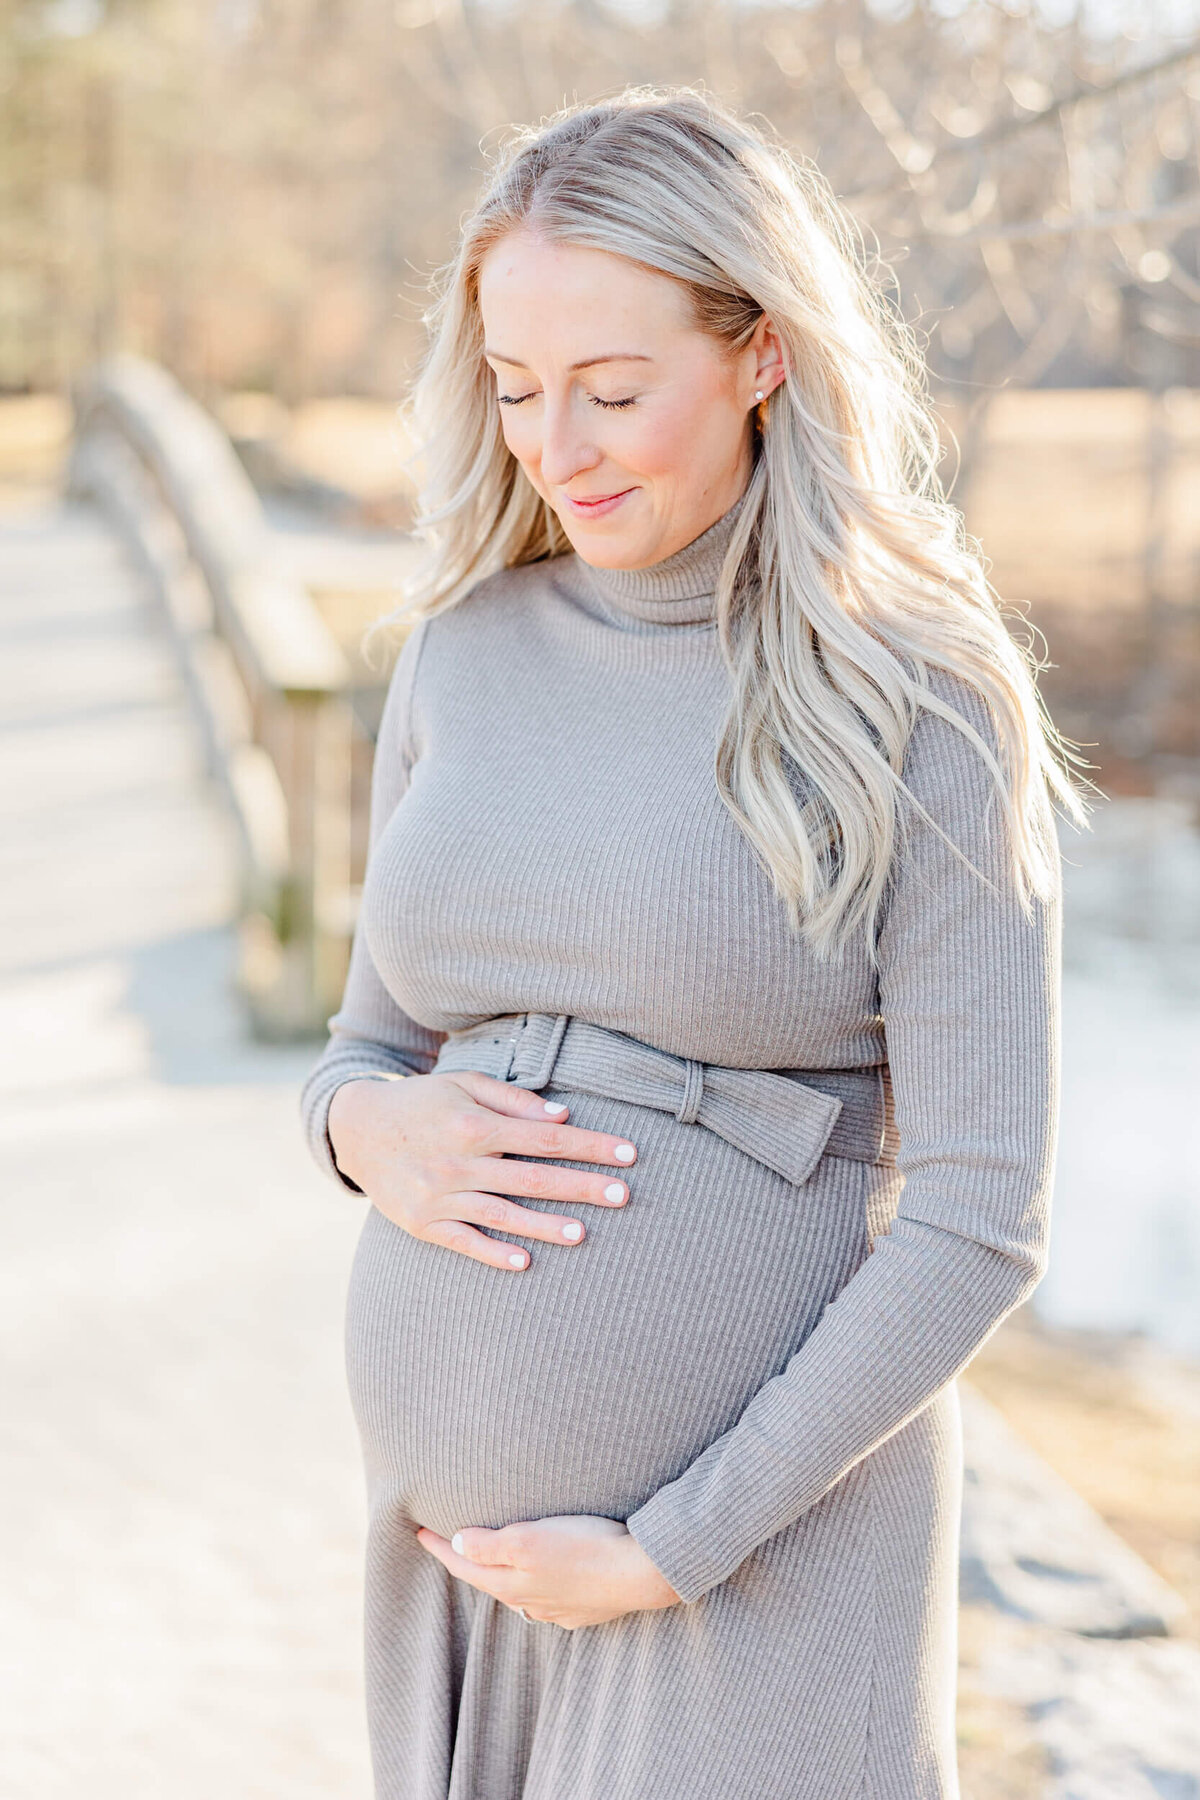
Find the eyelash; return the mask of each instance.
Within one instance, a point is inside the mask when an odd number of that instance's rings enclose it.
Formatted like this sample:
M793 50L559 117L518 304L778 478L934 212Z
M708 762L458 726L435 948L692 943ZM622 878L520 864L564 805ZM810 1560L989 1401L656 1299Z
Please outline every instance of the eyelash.
M636 397L628 397L610 401L601 399L596 396L587 396L593 404L604 409L625 409L635 404ZM523 396L497 396L501 405L517 406L536 396L531 394Z

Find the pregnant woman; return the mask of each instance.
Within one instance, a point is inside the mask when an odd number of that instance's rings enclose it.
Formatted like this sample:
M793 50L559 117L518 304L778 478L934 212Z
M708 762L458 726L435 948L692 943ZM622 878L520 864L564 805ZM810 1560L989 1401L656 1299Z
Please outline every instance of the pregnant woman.
M957 1793L954 1718L960 1437L955 1375L1044 1272L1056 1126L1060 861L1052 802L1084 820L1072 759L1039 704L1033 661L1009 636L960 516L941 495L919 359L821 176L703 97L675 89L571 109L514 144L466 228L432 316L432 346L414 395L431 557L387 695L376 751L366 881L344 998L301 1099L312 1153L333 1179L370 1199L348 1296L348 1368L368 1473L367 1688L380 1800L948 1800Z

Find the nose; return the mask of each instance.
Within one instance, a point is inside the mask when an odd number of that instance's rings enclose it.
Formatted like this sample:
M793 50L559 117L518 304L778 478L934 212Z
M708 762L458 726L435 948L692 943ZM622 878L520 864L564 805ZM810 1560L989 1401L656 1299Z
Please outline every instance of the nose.
M543 480L550 486L565 487L576 476L594 467L602 458L602 453L591 439L590 422L570 396L555 401L547 397L543 410L543 425L540 463Z

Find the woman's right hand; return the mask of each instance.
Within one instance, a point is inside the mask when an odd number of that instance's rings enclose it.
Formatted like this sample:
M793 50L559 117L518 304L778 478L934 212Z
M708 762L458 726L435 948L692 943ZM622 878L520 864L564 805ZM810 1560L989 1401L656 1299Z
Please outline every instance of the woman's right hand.
M629 1187L611 1176L516 1159L523 1156L550 1157L629 1166L637 1149L619 1137L566 1125L567 1105L547 1102L539 1094L477 1071L458 1071L390 1080L350 1079L335 1090L328 1114L328 1130L337 1165L388 1219L422 1241L441 1245L495 1267L516 1271L529 1266L529 1252L475 1229L484 1226L568 1246L582 1241L586 1233L581 1220L523 1207L502 1196L513 1195L608 1206L626 1204Z

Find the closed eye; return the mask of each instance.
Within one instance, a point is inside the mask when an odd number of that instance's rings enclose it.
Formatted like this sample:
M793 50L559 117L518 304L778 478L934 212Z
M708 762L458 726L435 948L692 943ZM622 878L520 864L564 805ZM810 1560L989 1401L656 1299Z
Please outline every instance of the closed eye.
M633 396L610 400L606 400L594 395L588 397L594 405L607 409L625 409L635 404L637 397ZM517 406L536 396L535 392L520 396L498 395L499 404L510 406Z

